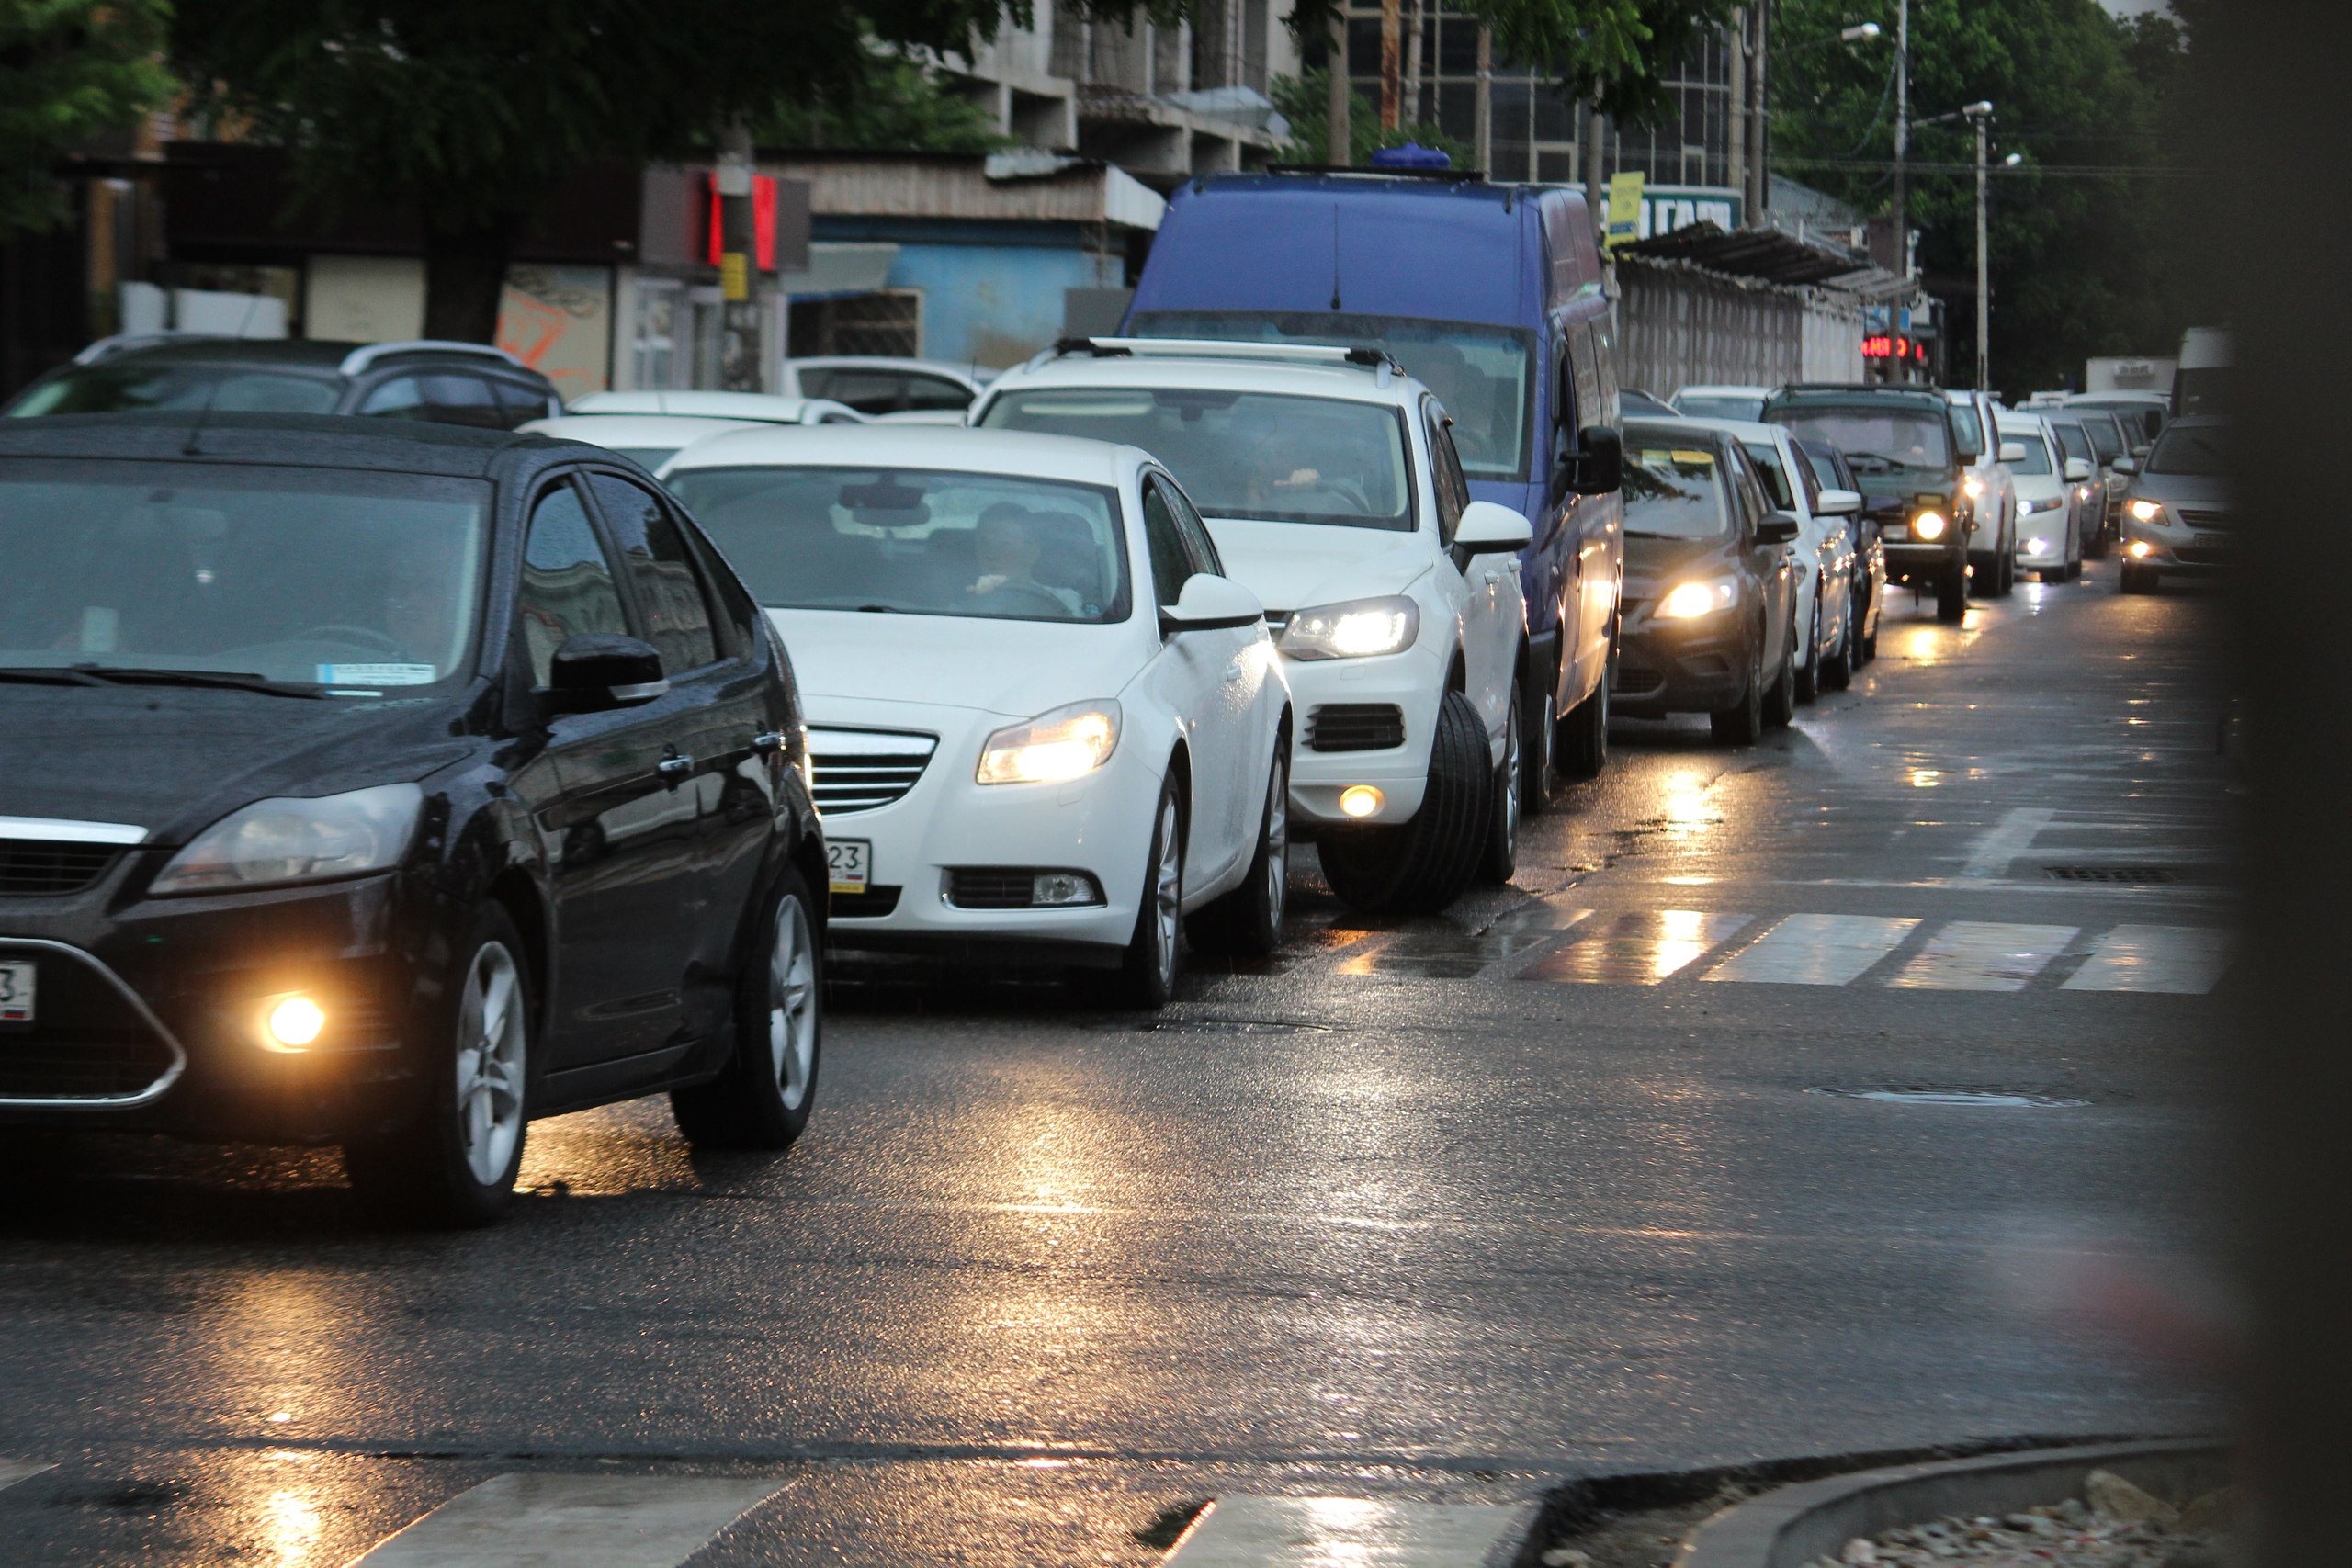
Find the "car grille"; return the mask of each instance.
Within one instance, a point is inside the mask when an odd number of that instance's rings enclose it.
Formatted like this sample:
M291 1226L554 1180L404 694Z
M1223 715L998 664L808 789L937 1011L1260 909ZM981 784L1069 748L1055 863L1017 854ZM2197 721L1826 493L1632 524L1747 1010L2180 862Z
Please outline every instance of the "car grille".
M871 886L858 893L833 893L829 897L828 914L830 919L879 919L895 912L902 889L896 886Z
M1030 868L970 867L947 870L946 901L958 908L982 909L1029 908L1033 904L1033 888L1036 873Z
M164 1089L185 1063L182 1053L103 968L86 955L51 944L13 943L0 939L0 961L30 960L36 966L35 1018L30 1021L0 1024L0 1100L69 1104L135 1100Z
M2234 563L2239 558L2239 552L2232 548L2186 547L2177 548L2173 554L2184 565L2208 566L2222 566Z
M1611 692L1614 696L1637 698L1652 695L1663 689L1667 678L1662 671L1623 660L1611 676Z
M823 816L837 817L879 808L903 797L919 780L937 749L937 738L924 734L811 728L808 742L815 773L815 802Z
M2192 528L2202 530L2222 530L2233 527L2235 521L2235 514L2228 511L2182 509L2178 513L2181 521Z
M1389 704L1328 704L1311 709L1305 732L1309 750L1327 752L1359 751L1384 750L1403 746L1406 737L1401 707Z
M36 897L68 895L84 891L102 878L121 852L119 846L26 840L0 840L0 896Z

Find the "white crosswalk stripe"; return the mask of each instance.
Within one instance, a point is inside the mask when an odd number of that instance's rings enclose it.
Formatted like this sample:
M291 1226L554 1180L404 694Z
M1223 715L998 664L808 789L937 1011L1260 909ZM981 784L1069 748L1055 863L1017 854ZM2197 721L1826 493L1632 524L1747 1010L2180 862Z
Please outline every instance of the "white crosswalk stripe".
M0 1458L0 1490L4 1490L55 1467L51 1463L5 1458Z
M1514 1553L1535 1522L1534 1506L1442 1505L1340 1497L1273 1497L1243 1495L1218 1498L1184 1535L1167 1562L1171 1568L1332 1568L1344 1563L1367 1568L1475 1568L1476 1564L1516 1559Z
M1710 981L1839 986L1848 985L1899 946L1921 922L1916 918L1793 913L1780 919L1754 942L1700 976Z
M1951 990L2019 991L2068 946L2077 933L2075 927L1981 921L1953 921L1932 934L1925 947L1887 982L1892 987Z
M777 1479L526 1473L499 1475L453 1498L356 1560L351 1568L675 1568L729 1524L787 1484Z
M2118 927L2099 938L2089 959L2064 983L2063 989L2200 995L2210 990L2226 968L2230 953L2229 933L2217 929L2128 925Z

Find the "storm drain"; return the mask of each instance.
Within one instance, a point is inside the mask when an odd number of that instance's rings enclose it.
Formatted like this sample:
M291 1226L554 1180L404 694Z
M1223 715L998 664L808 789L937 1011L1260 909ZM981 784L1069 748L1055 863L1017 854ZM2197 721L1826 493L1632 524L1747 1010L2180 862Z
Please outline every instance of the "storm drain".
M2052 879L2065 882L2115 885L2173 885L2186 880L2181 872L2172 867L2143 865L2052 865L2045 866L2046 874Z
M2084 1107L2090 1102L2084 1100L2008 1090L1976 1089L1878 1088L1874 1089L1821 1088L1807 1092L1893 1104L1995 1109L2061 1109Z

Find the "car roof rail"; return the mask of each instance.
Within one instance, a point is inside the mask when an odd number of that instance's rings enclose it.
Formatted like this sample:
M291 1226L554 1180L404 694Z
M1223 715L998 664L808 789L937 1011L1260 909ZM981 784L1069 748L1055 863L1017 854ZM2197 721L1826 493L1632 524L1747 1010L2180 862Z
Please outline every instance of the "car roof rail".
M1160 338L1080 337L1061 339L1055 344L1055 356L1082 354L1097 357L1216 358L1306 365L1348 365L1382 373L1404 373L1403 367L1380 346L1263 343L1244 341Z
M74 355L73 362L78 365L94 364L122 353L169 342L190 340L210 335L164 329L153 332L111 334L93 341Z
M452 340L416 339L393 341L365 345L349 352L337 367L341 374L356 377L386 358L420 354L444 354L493 358L514 367L525 367L521 359L508 351L494 345Z

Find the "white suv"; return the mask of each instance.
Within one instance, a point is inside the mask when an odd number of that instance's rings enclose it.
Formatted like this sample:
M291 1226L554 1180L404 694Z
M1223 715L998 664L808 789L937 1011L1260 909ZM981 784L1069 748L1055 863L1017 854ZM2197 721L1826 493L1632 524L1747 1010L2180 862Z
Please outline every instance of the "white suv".
M1342 901L1371 911L1429 912L1447 907L1476 878L1500 882L1511 874L1519 820L1526 630L1517 555L1531 540L1528 520L1504 506L1471 501L1442 406L1379 349L1128 339L1078 340L998 378L973 410L976 426L1091 436L1145 448L1167 465L1203 512L1227 572L1263 601L1299 716L1290 795L1294 826L1318 843L1326 877Z

